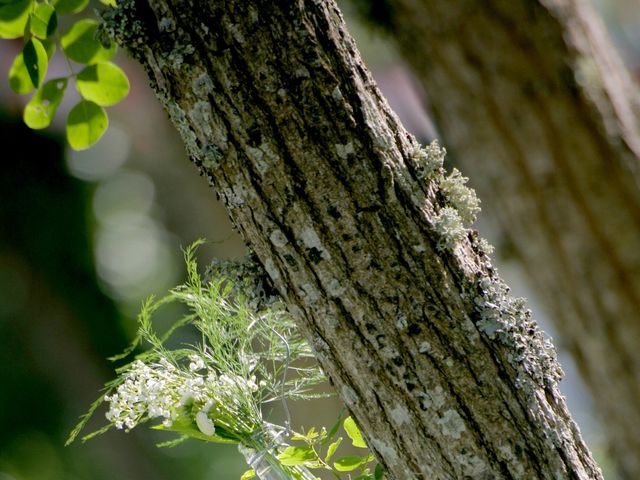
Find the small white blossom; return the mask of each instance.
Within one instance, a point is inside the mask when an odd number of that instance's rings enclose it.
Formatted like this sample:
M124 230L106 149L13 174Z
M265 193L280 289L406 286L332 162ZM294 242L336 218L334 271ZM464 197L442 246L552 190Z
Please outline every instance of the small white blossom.
M204 411L201 411L196 414L195 420L199 430L204 434L208 436L213 436L215 432L215 427L213 422L207 415Z
M192 355L188 358L190 358L191 362L189 365L189 370L193 372L204 369L205 365L204 361L200 356L196 355Z

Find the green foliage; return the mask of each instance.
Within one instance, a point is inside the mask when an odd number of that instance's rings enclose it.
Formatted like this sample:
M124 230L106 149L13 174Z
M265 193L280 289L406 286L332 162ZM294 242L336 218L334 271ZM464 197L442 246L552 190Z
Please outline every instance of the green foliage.
M248 469L250 470L245 471L240 478L240 480L250 480L254 478L256 478L256 474L254 470L252 469Z
M67 139L71 147L77 150L82 150L88 148L99 140L105 132L108 127L108 118L104 109L98 105L91 101L83 100L74 106L69 113L67 119Z
M62 101L68 82L66 78L59 78L50 80L42 85L36 92L26 106L24 111L23 118L26 125L33 129L42 129L48 127L51 123L58 107Z
M52 3L56 10L61 14L67 15L71 14L75 14L81 12L88 4L90 0L53 0Z
M60 41L62 49L65 54L69 59L82 64L91 64L110 60L116 52L116 46L114 45L106 49L96 37L98 25L97 21L90 19L85 19L77 22L72 26L66 34L62 36Z
M32 0L21 0L17 1L2 2L0 5L0 38L12 39L22 37L29 18L32 6Z
M46 74L49 60L45 49L42 43L37 38L33 37L26 43L22 53L24 64L29 76L32 85L36 87L40 86Z
M22 52L16 56L9 71L9 84L11 89L18 94L27 94L34 90L36 87L33 83L30 75L26 67L24 59L23 52Z
M287 399L310 399L319 396L310 389L325 379L317 365L312 363L312 351L281 304L274 300L260 307L247 301L254 295L250 281L236 282L225 276L214 276L211 269L206 280L201 279L195 259L195 250L201 241L185 250L187 281L159 299L149 298L140 309L138 334L131 347L113 360L123 360L145 344L149 347L117 370L118 377L106 385L103 395L93 404L69 437L68 443L74 440L101 404L108 403L107 425L83 438L88 439L113 427L127 431L150 421L154 424L152 428L175 433L179 436L161 446L172 446L189 438L214 443L237 443L251 468L241 477L245 480L260 476L266 471L278 472L277 478L296 480L317 479L309 470L320 469L329 470L337 479L357 477L362 480L381 478L371 471L372 456L368 451L361 455L348 455L335 458L343 439L338 434L341 425L355 447L366 450L367 446L355 422L350 417L340 418L330 430L311 428L303 433L291 432L288 421L283 427L270 423L263 416L264 406L282 402L288 417ZM154 330L153 319L159 309L171 303L181 303L187 310L162 334ZM200 342L190 345L174 341L175 334L186 329L196 334Z
M110 106L116 104L126 97L129 91L129 82L125 73L113 63L107 62L87 66L77 75L76 82L77 88L82 97L95 103L101 106Z
M363 438L361 433L354 420L349 416L344 422L344 428L347 434L352 441L353 446L360 448L368 448Z
M353 446L367 450L368 448L358 427L354 420L349 415L342 423L340 418L328 433L324 427L319 431L312 427L305 433L295 433L290 440L301 444L289 446L280 453L277 458L284 465L305 467L310 470L320 469L330 471L337 478L343 478L342 473L349 472L349 478L356 478L362 480L380 480L383 476L381 467L377 464L372 474L371 465L375 458L368 452L363 455L347 455L334 459L336 452L342 443L343 437L337 436L341 423L346 433L352 441ZM250 476L250 470L244 474ZM245 478L253 478L249 476Z
M30 30L33 35L41 39L46 39L53 35L57 28L57 15L54 8L50 5L46 3L42 3L36 5L30 18Z
M67 90L68 81L73 80L81 99L70 111L67 117L67 138L71 147L77 150L89 148L101 138L108 126L107 114L103 107L115 105L129 94L129 81L123 70L109 61L116 54L116 44L104 45L98 38L98 21L91 19L81 19L72 24L67 31L61 34L58 30L58 16L80 13L88 5L88 0L0 0L0 38L9 39L24 37L24 47L14 60L8 74L10 89L19 94L28 94L35 91L23 114L24 121L30 128L37 129L46 128L51 124ZM56 44L60 45L62 53L66 57L69 70L69 76L45 82L49 62L56 50ZM86 66L78 72L74 71L73 62ZM104 5L115 6L114 0L100 0Z

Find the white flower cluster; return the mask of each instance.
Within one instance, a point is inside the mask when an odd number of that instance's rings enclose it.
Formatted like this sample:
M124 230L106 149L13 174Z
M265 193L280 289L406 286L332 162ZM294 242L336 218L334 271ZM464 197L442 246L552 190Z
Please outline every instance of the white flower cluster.
M178 368L163 358L157 363L148 365L140 361L135 362L125 374L124 382L119 385L115 393L104 398L111 405L105 417L117 428L129 430L145 419L163 418L163 425L167 428L171 426L184 405L191 401L202 406L202 410L206 414L212 405L206 384L216 382L215 374L211 373L206 377L195 372L204 369L204 362L201 358L194 355L191 359L190 372L186 372Z
M177 367L164 358L155 363L146 364L138 359L124 374L124 380L117 388L115 393L103 397L110 404L106 417L116 428L129 430L148 419L161 418L164 427L170 428L179 415L188 413L184 407L190 405L189 412L195 412L193 419L199 430L209 437L215 433L214 423L216 412L211 410L214 405L236 406L249 397L258 389L254 377L246 379L239 376L226 374L218 375L207 367L202 357L194 354L189 357L188 369Z

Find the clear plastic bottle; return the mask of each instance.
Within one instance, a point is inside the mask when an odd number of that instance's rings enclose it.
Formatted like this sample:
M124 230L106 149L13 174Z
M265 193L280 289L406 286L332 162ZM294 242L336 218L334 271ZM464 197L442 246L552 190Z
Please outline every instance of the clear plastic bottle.
M317 480L317 477L304 467L299 465L293 466L285 466L281 464L277 458L277 449L273 444L260 451L242 444L238 444L238 449L245 459L247 463L255 472L257 478L261 480Z

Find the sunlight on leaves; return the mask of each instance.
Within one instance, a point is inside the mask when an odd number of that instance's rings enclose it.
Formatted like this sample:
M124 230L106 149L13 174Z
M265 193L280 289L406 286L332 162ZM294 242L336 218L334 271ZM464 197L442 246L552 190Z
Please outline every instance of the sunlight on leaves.
M41 84L46 74L48 66L48 56L44 46L37 38L31 38L25 45L23 52L23 58L25 66L32 84L37 87Z
M36 89L27 70L24 60L23 54L21 51L15 58L9 71L9 86L15 93L22 94L27 94Z
M45 3L37 4L30 18L30 30L33 35L41 39L45 39L51 36L55 31L57 27L57 16L55 10L51 5Z
M109 48L105 48L96 37L98 22L91 19L77 21L62 38L61 43L62 48L66 56L73 61L83 64L90 64L107 61L116 53L117 47L113 43Z
M344 428L348 435L352 441L353 446L360 448L368 448L360 431L354 420L350 416L345 419L344 424Z
M67 138L70 145L73 149L78 150L86 149L93 145L102 137L108 126L108 118L104 109L92 102L84 100L80 102L71 109L67 118Z
M11 39L23 36L28 19L32 4L32 0L22 0L13 2L0 6L0 38Z
M79 13L81 11L89 4L89 0L53 0L52 3L58 13L63 15Z
M101 106L110 106L115 104L122 100L128 95L130 86L127 76L119 67L112 63L108 62L106 63L99 63L85 67L77 76L76 84L79 92L84 99L92 101Z
M27 104L24 111L23 118L25 123L32 129L40 129L48 127L51 123L58 107L62 100L68 81L64 78L50 80L41 86Z

